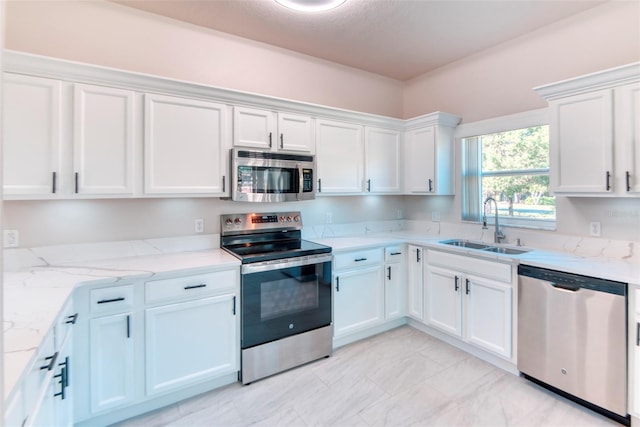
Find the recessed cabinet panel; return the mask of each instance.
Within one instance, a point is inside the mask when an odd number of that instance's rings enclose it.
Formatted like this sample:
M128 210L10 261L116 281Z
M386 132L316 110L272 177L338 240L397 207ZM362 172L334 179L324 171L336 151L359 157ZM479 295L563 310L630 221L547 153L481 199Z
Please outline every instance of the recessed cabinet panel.
M314 135L311 117L301 115L284 113L278 113L278 139L277 143L280 150L313 153L315 152Z
M618 194L640 195L640 82L620 87L615 89L615 109L617 122L616 127L616 148L616 153L621 153L623 158L616 156L616 168L614 188Z
M275 115L272 111L241 107L234 107L233 116L233 146L266 149L271 149L276 140Z
M457 275L453 272L435 267L428 267L425 282L425 300L426 314L425 319L428 324L456 336L462 337L462 304L461 293L465 291L461 286L462 279L461 275Z
M2 121L3 143L3 192L7 195L48 195L58 192L64 176L62 175L61 132L62 111L61 106L61 82L50 79L6 73L3 76L3 102Z
M361 193L363 189L363 169L364 165L363 152L362 126L345 123L322 120L316 120L317 161L318 177L319 181L317 186L319 194L346 194Z
M75 84L74 89L74 156L75 192L95 194L133 194L133 163L134 101L134 92L98 86Z
M400 133L397 131L379 128L367 127L365 135L365 154L366 186L365 191L372 193L391 193L400 192L401 188L400 172L401 150L401 146Z
M226 169L224 142L227 134L226 125L226 105L188 99L146 94L145 102L145 192L154 194L173 193L186 193L216 195L220 196L227 190L224 173Z
M382 266L376 266L352 270L338 274L334 277L334 337L337 338L382 323L384 319L384 291L382 279Z
M424 256L426 255L426 251L421 247L410 245L408 247L407 269L408 273L408 294L407 298L408 306L408 315L413 318L421 321L424 319L423 312L423 303L424 299L423 292L424 274L423 270L424 264Z
M596 92L579 95L550 102L552 116L550 129L551 159L550 167L552 190L559 193L600 193L612 191L613 185L612 178L613 170L613 121L612 90L604 90Z

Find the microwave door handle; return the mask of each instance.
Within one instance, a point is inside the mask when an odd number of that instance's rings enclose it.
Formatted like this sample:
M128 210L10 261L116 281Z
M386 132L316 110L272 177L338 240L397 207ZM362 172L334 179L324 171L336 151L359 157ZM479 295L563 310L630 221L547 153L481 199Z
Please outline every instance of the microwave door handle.
M297 165L299 177L299 190L297 196L297 200L302 200L303 192L303 170L302 165L298 163Z

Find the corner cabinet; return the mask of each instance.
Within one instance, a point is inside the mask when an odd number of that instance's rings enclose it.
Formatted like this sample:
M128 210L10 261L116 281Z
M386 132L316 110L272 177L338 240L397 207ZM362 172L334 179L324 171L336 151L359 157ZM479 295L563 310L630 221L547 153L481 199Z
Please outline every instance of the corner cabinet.
M640 196L640 62L629 65L536 88L536 92L548 100L551 114L550 129L550 161L551 189L558 194L580 196Z
M396 130L373 127L366 126L365 131L364 153L365 159L365 192L381 194L390 193L399 193L401 190L401 133Z
M212 196L225 196L227 192L227 139L230 125L227 121L227 106L223 104L183 98L151 94L145 94L144 169L144 190L146 194L198 194Z
M425 271L425 323L430 326L504 358L509 360L513 359L513 317L515 277L513 269L510 264L484 260L437 251L429 250L427 257L428 262Z
M317 164L317 172L318 180L316 189L319 194L357 194L362 193L363 176L364 172L363 142L363 129L361 125L325 120L316 120Z
M276 112L254 108L236 106L233 110L233 147L244 147L262 149L273 151L315 153L314 131L312 118L308 116L281 112Z
M405 194L453 195L455 191L454 173L455 169L454 158L454 129L460 121L460 117L442 113L436 113L413 119L408 121L408 130L405 137Z

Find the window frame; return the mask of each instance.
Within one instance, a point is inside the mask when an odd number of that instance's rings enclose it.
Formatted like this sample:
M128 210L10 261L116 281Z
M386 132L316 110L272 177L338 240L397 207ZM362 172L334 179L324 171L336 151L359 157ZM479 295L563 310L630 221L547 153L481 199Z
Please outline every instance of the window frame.
M481 173L481 156L469 153L465 143L477 143L469 141L473 138L484 135L520 129L542 125L549 125L550 119L550 113L548 107L516 114L503 116L459 125L454 134L457 143L461 150L461 186L460 190L461 200L461 222L480 223L482 211L478 211L470 205L470 199L469 192L481 193L481 177L519 174L521 170L511 171L502 171ZM516 218L505 216L500 216L500 224L509 227L525 228L549 230L556 230L557 218L557 209L555 220L533 219ZM532 171L537 174L550 174L549 170L545 168L533 170L522 170L522 175L530 175ZM479 219L464 219L465 205L468 212L472 212L470 216ZM489 215L486 220L490 224L494 225L494 215ZM465 179L471 181L470 185L464 186ZM471 170L471 176L467 175L467 170Z

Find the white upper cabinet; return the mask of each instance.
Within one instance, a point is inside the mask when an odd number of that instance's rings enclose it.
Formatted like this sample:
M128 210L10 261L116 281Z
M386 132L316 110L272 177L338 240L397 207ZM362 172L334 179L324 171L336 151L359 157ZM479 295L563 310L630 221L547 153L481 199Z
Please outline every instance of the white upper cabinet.
M366 178L365 187L365 191L369 193L397 193L401 191L401 180L400 176L401 162L401 136L399 131L372 127L365 127L365 174Z
M227 105L190 99L151 94L145 94L145 135L144 139L145 161L145 194L205 194L211 196L222 196L226 194L226 163L227 155L225 141L228 133L226 117Z
M255 148L276 151L284 151L313 153L315 149L312 120L309 116L285 113L276 113L271 111L245 107L234 107L233 120L233 146Z
M444 113L435 113L413 119L408 122L409 129L405 134L404 168L405 172L405 194L453 195L455 191L454 169L454 130L460 120L460 117Z
M84 194L133 194L134 152L134 93L130 91L90 85L76 84L74 88L74 148L73 152L74 192Z
M62 117L61 96L62 86L60 81L44 78L5 73L3 80L3 119L2 123L3 133L3 191L5 195L26 195L35 196L50 195L59 191L62 178L61 125Z
M324 120L316 120L317 161L318 179L317 188L319 194L357 194L362 192L363 188L364 159L363 150L362 126L354 124Z
M558 194L581 196L640 196L640 62L620 67L535 88L536 92L548 100L551 114L550 129L550 165L551 189Z

